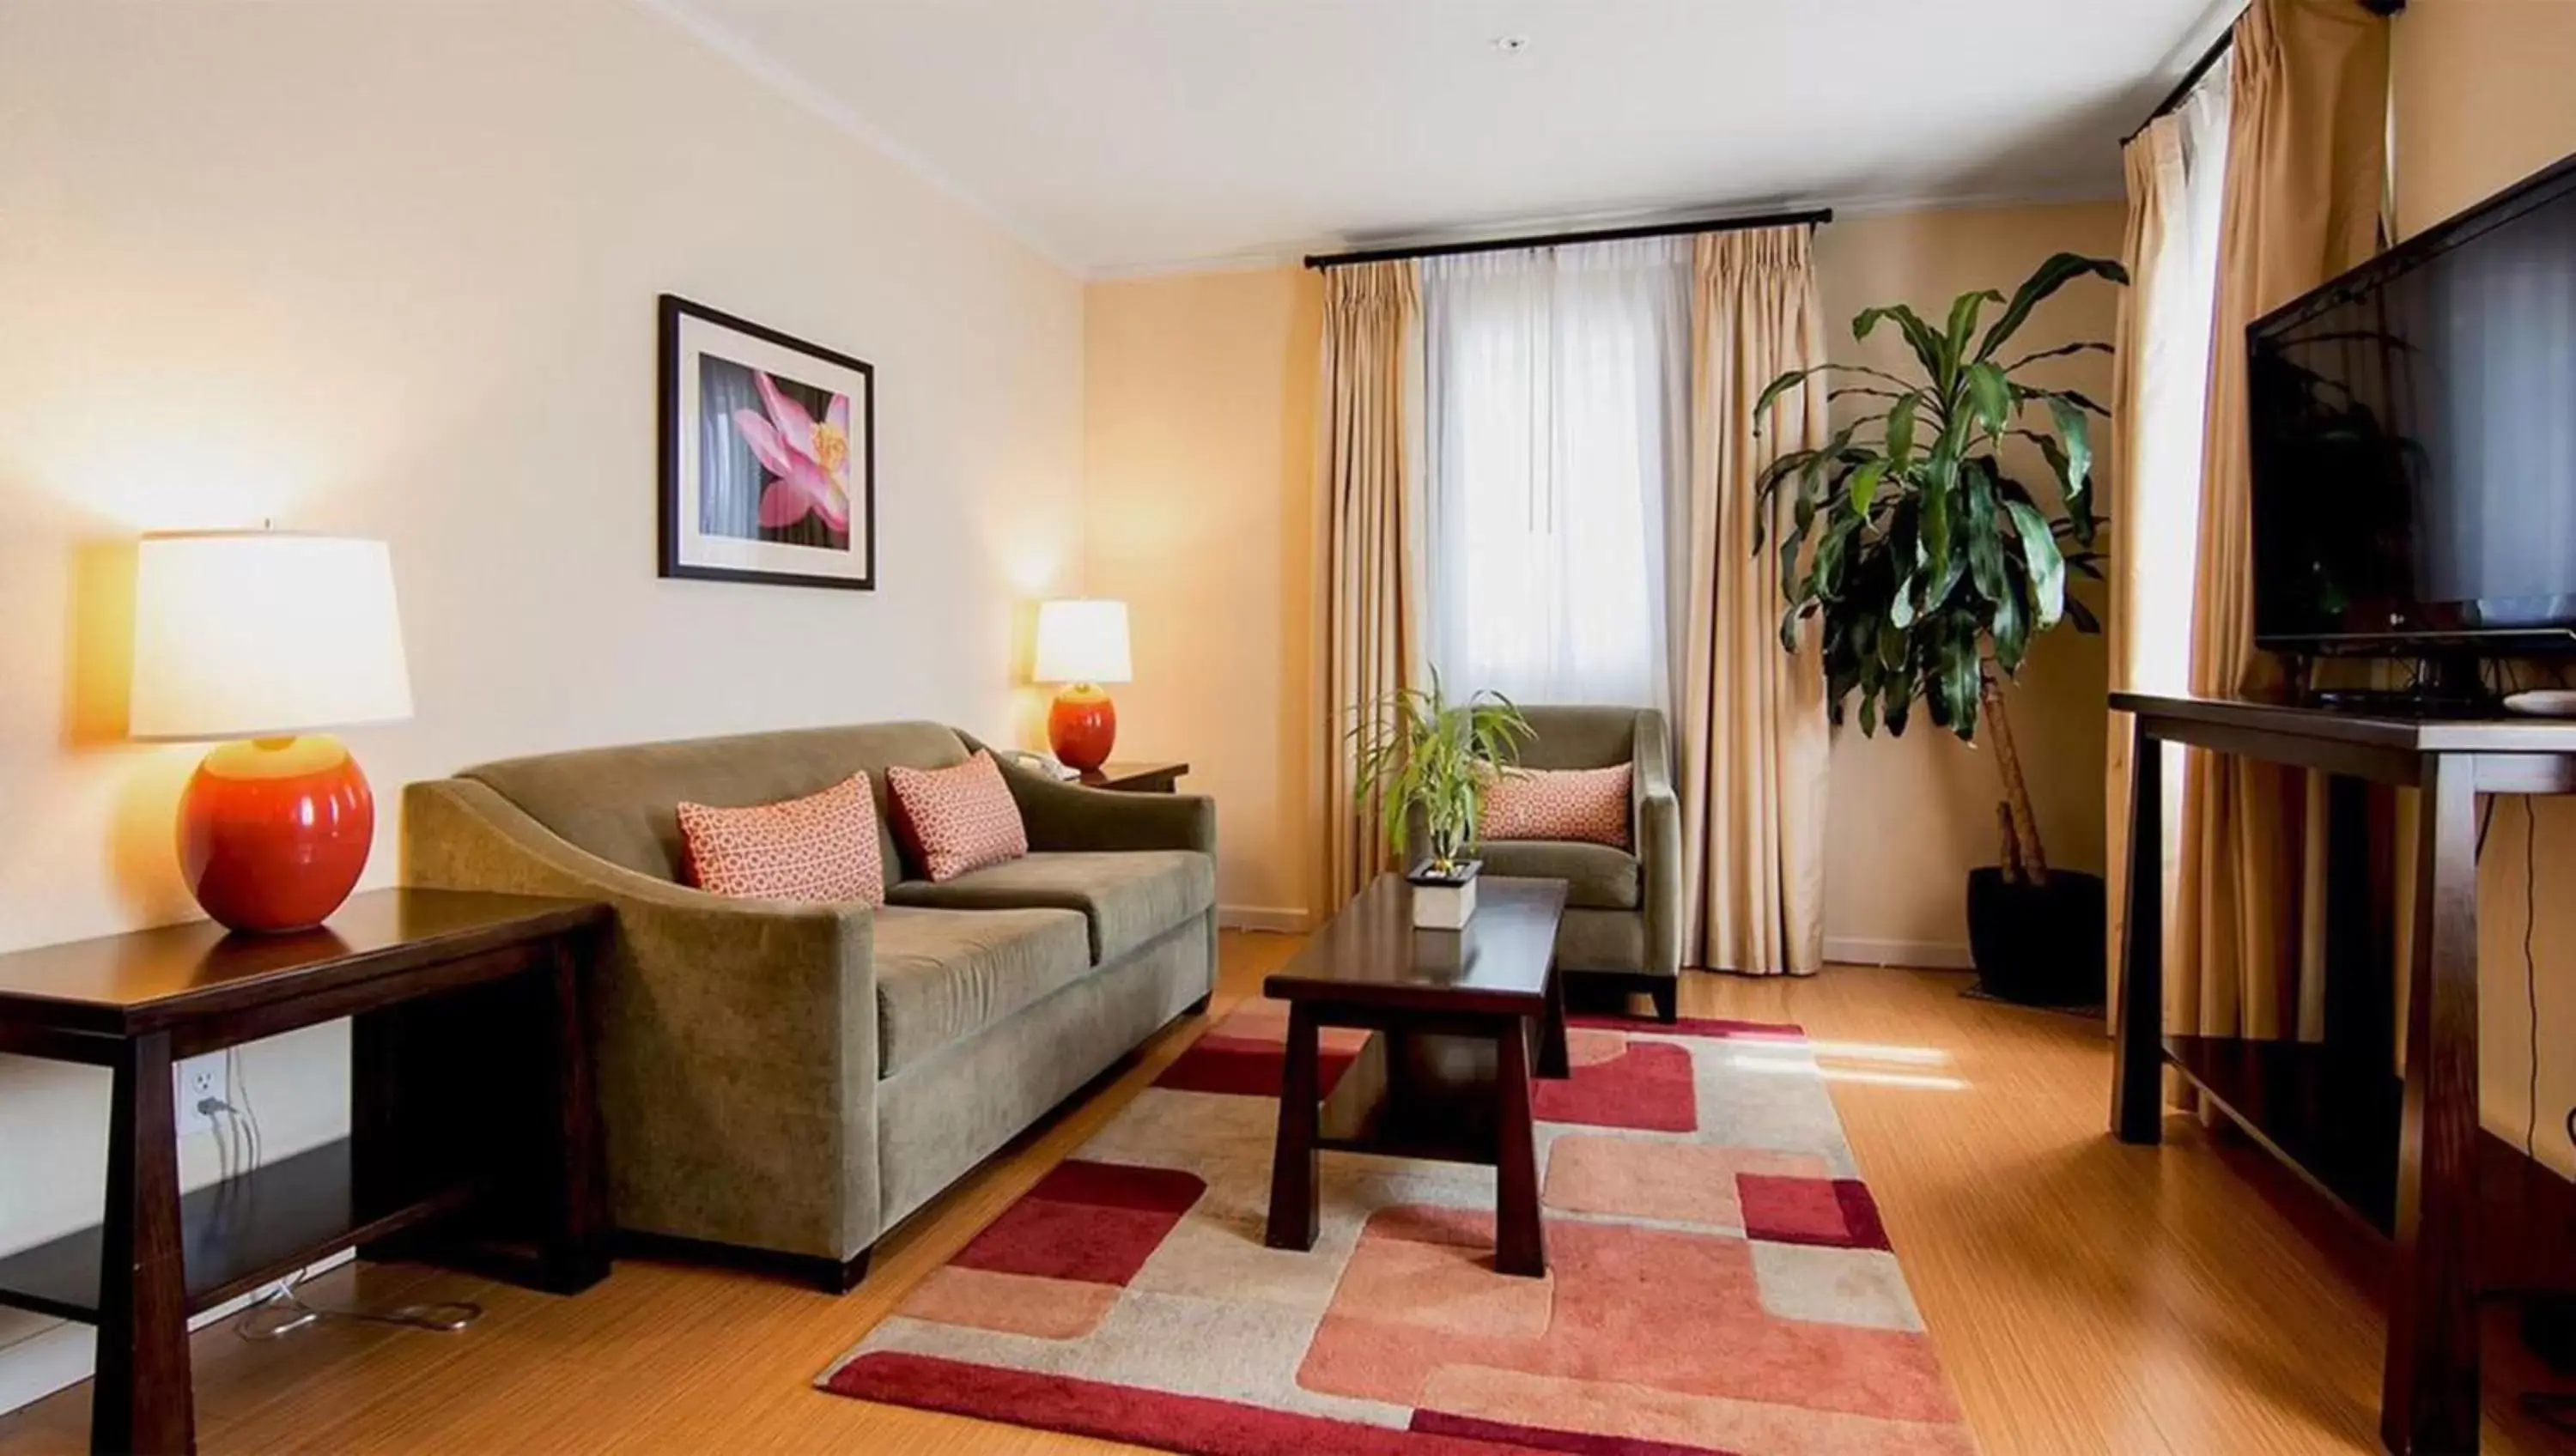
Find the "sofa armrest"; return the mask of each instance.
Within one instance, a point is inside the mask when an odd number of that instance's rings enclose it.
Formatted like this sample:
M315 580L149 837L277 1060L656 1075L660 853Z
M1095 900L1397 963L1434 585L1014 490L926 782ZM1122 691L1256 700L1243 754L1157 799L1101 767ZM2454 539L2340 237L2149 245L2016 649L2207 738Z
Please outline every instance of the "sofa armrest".
M1645 927L1645 969L1652 974L1677 975L1681 964L1683 876L1679 803L1673 782L1671 750L1663 715L1647 710L1638 714L1633 762L1632 787L1635 839L1642 874Z
M1217 851L1214 801L1205 795L1124 792L1094 788L1050 778L995 755L1022 817L1032 851L1073 851L1193 850L1213 857ZM985 747L963 734L970 750Z
M404 797L405 876L414 885L595 898L614 907L616 930L599 978L601 1099L608 1126L614 1215L623 1228L843 1260L872 1244L880 1230L875 1098L879 1054L873 960L874 911L865 906L726 899L604 862L563 840L485 784L451 778L407 785Z

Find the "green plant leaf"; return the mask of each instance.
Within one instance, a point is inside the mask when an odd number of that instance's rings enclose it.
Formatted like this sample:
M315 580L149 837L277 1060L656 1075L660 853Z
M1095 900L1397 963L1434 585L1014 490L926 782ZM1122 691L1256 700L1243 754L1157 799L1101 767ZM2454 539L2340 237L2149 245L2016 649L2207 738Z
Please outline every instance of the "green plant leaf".
M1990 289L1962 293L1955 299L1949 314L1944 341L1944 357L1955 361L1961 358L1974 331L1983 305L1988 302L2000 304L2005 302L2003 295Z
M1886 414L1884 429L1885 453L1893 469L1901 471L1906 467L1912 454L1917 413L1921 398L1919 391L1910 391L1890 408Z
M2013 373L2028 364L2047 359L2083 353L2114 354L2113 345L2098 341L2082 341L2024 355L2002 366L2007 373Z
M1854 318L1853 331L1856 340L1867 340L1882 319L1895 319L1919 363L1941 394L1947 394L1954 380L1956 358L1945 359L1943 349L1944 339L1907 304L1894 304L1867 309Z
M1888 461L1881 459L1864 464L1854 471L1849 486L1850 507L1859 516L1865 518L1871 510L1879 484L1888 470Z
M2078 539L2089 545L2091 539L2089 497L2089 481L2092 459L2087 419L2080 409L2062 398L2052 396L2048 402L2057 431L2063 443L2064 460L2051 459L2052 467L2061 466L2065 510L2079 523Z
M1997 662L2008 675L2016 672L2023 657L2030 637L2030 620L2024 611L2020 592L2016 589L2007 589L1993 599L1993 611L1988 627Z
M2061 252L2044 261L2019 288L2004 312L1986 333L1974 357L1979 360L1987 359L2022 326L2036 306L2075 278L2093 274L2123 285L2129 281L2126 271L2117 261Z
M1925 564L1933 577L1940 577L1950 564L1954 486L1959 465L1951 441L1945 436L1928 455L1918 488L1920 541Z
M1761 434L1772 406L1781 395L1803 383L1808 377L1827 371L1832 365L1819 365L1783 373L1769 383L1758 397L1752 409L1752 420L1755 433Z
M1965 482L1963 527L1967 540L1970 575L1980 596L1993 603L2007 595L2002 546L1996 520L1998 504L1990 462L1982 460L1972 461L1962 475Z
M2033 628L2043 631L2053 626L2064 612L2064 564L2045 518L2036 508L2019 502L2009 502L2006 506L2016 526L2016 533L2028 572L2033 602Z
M1971 366L1968 372L1969 392L1977 429L1990 436L1999 436L2009 424L2014 408L2010 384L2003 371L1992 363L1980 361Z

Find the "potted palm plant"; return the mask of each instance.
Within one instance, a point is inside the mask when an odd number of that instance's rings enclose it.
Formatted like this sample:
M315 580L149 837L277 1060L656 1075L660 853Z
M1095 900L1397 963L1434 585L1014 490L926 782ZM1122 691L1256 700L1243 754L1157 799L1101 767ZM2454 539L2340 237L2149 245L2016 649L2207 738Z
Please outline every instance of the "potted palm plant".
M2104 892L2099 877L2049 868L2006 712L2007 694L2034 638L2064 622L2094 633L2099 621L2065 590L2069 573L2100 579L2089 419L2108 413L2081 392L2031 381L2030 366L2111 346L2090 340L2004 358L2005 347L2042 302L2081 276L2128 282L2119 263L2062 252L2043 262L2008 302L1993 290L1960 294L1938 328L1904 304L1868 308L1853 319L1856 340L1890 321L1901 330L1915 369L1902 373L1837 363L1788 373L1770 383L1754 407L1757 430L1775 399L1813 374L1829 370L1837 381L1831 397L1865 404L1820 447L1784 453L1759 476L1760 521L1788 518L1779 540L1755 546L1778 551L1786 606L1779 626L1783 647L1795 652L1803 622L1818 622L1830 720L1839 725L1854 702L1862 732L1902 734L1919 699L1934 724L1971 743L1987 727L2000 779L2000 865L1972 870L1967 894L1971 951L1986 990L2013 1000L2058 1004L2100 995ZM2032 444L2047 473L2044 496L2008 471L2002 448L2015 438ZM1981 314L1990 303L2003 310L1980 334Z
M1444 698L1436 671L1428 689L1399 689L1387 695L1350 732L1357 764L1353 802L1365 812L1374 795L1385 836L1400 860L1406 856L1417 821L1425 840L1425 856L1410 869L1414 923L1423 928L1459 929L1473 913L1478 861L1467 856L1476 836L1485 788L1495 774L1509 770L1531 729L1519 710L1503 695L1482 689L1455 703Z

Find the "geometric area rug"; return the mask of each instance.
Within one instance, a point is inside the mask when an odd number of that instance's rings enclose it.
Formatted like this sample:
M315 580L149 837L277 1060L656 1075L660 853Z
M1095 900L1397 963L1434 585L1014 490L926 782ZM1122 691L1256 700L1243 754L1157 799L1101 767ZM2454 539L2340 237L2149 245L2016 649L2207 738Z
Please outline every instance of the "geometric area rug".
M1488 1167L1356 1154L1322 1154L1319 1235L1311 1252L1274 1251L1263 1241L1286 1016L1283 1004L1256 1000L1212 1028L1099 1134L979 1233L816 1383L840 1395L1208 1456L1327 1452L1395 1456L1683 1456L1967 1456L1974 1448L1799 1029L1710 1019L1661 1024L1576 1017L1571 1026L1572 1078L1537 1084L1538 1143L1550 1273L1539 1280L1492 1270L1494 1171ZM1325 1030L1325 1085L1348 1066L1367 1034Z

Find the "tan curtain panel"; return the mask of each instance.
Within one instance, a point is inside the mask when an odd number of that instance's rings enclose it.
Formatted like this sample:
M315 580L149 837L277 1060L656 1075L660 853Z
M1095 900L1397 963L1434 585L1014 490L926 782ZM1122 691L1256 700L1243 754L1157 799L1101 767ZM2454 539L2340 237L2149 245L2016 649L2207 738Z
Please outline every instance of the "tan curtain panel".
M2138 417L2148 376L2140 354L2151 310L2158 252L2167 241L2172 210L2179 204L2183 184L2180 128L2176 117L2159 117L2123 148L2127 212L2122 258L2132 283L2121 297L2115 336L2112 467L2107 473L2104 510L2115 531L2110 542L2107 629L2108 687L2115 692L2135 687L2138 676L2131 654L2141 561L2125 540L2128 523L2136 519L2139 434L2124 423ZM2130 714L2109 713L2106 764L2107 1017L2120 1005L2121 952L2126 922L2132 735Z
M1323 913L1339 908L1389 864L1391 854L1374 807L1354 809L1355 762L1350 735L1354 727L1383 728L1378 708L1388 694L1417 680L1420 664L1418 526L1412 518L1418 460L1419 296L1416 267L1410 260L1333 268L1325 272L1321 394L1323 582L1322 731L1324 818Z
M2233 94L2209 390L2193 626L2192 689L2201 696L2262 696L2278 690L2278 663L2253 650L2245 329L2251 320L2372 255L2377 250L2385 168L2388 23L2347 0L2257 0L2236 27L2231 70ZM2298 944L2305 778L2269 765L2193 752L2187 756L2171 1025L2200 1033L2277 1037L2298 1026L2302 994Z
M1813 642L1797 657L1782 651L1776 634L1783 598L1776 553L1755 551L1755 484L1764 465L1782 453L1821 446L1829 436L1823 380L1782 395L1757 438L1750 409L1764 387L1783 372L1824 363L1823 324L1808 227L1795 226L1704 235L1697 241L1691 306L1694 373L1687 522L1689 559L1678 723L1685 881L1684 953L1688 963L1749 974L1813 974L1822 964L1825 777L1828 747L1821 666Z

